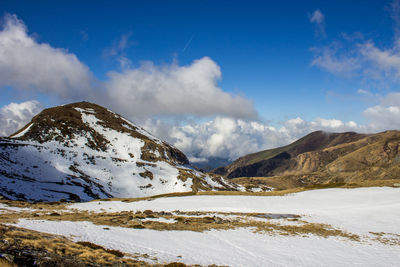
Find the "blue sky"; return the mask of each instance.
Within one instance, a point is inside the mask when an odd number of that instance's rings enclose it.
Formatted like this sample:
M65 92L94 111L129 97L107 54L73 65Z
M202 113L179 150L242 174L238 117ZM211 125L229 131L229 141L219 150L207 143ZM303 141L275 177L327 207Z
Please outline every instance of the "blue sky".
M236 101L228 98L226 106L233 105L238 109L246 107L249 112L235 113L231 107L221 110L211 105L209 113L189 108L187 114L181 110L170 111L160 108L158 113L141 114L141 118L160 118L186 122L189 117L197 123L203 123L220 116L253 121L279 129L289 120L299 118L310 123L318 118L341 121L345 124L351 121L357 124L355 130L366 131L383 130L394 126L390 123L385 126L372 125L377 118L368 116L367 108L381 107L384 113L390 106L397 107L397 103L387 104L387 98L399 92L398 73L398 57L399 6L397 1L159 1L12 1L2 0L0 10L4 24L8 15L14 15L27 29L26 34L37 44L47 44L53 49L63 49L64 53L74 56L93 78L90 83L104 84L93 86L91 95L110 87L110 72L121 74L136 69L141 69L144 61L152 63L159 72L163 68L184 67L190 68L195 61L206 57L211 60L195 70L218 66L221 73L214 69L213 75L204 74L205 79L218 79L217 89L233 97L240 96ZM46 107L70 101L97 99L89 94L63 96L57 88L42 90L39 83L20 89L21 83L12 80L0 87L1 93L0 106L34 100ZM323 129L327 125L319 123L285 139L282 143L319 126ZM118 111L133 120L140 120L127 107ZM256 149L271 146L261 143ZM349 126L337 130L351 130ZM121 107L116 101L113 107Z

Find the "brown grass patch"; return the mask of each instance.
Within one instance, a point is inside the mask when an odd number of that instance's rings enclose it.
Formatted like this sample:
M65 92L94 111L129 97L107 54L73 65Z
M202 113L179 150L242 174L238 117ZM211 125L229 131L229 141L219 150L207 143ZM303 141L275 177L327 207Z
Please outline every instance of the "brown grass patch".
M12 258L14 263L30 266L30 263L36 262L37 266L116 266L152 266L146 262L134 260L130 258L121 258L125 255L121 252L113 250L109 250L88 242L81 242L75 243L63 237L10 226L0 225L0 253L9 255Z
M91 248L97 250L101 250L106 251L106 252L116 256L117 257L123 257L124 255L125 254L120 251L116 250L107 249L101 246L90 242L80 241L81 242L76 242L77 244Z
M372 238L373 240L378 241L386 245L399 246L400 246L400 234L387 233L383 232L370 232L370 234L374 235L374 238Z
M219 230L226 230L240 228L254 228L255 232L285 235L302 235L311 234L324 237L335 236L339 236L353 240L359 240L359 237L334 228L326 224L320 224L310 223L299 220L300 216L296 215L252 213L197 212L183 212L179 211L171 212L157 212L149 210L134 212L128 211L109 213L104 212L98 213L84 211L64 212L60 212L58 216L53 216L48 212L39 214L27 212L4 214L0 221L9 223L16 222L19 218L30 219L37 219L55 221L89 221L97 225L108 226L114 226L139 229L149 229L163 231L192 231L201 232L214 229ZM296 224L286 225L271 219L276 218L285 218L290 220ZM170 222L157 221L158 218L168 219Z
M153 178L153 173L147 170L141 173L139 173L140 176L144 178L149 178L151 181Z
M61 202L32 202L12 200L0 200L0 204L5 204L12 207L25 208L35 209L42 210L58 210L65 209L65 203Z
M0 259L0 266L5 267L18 267L18 265L16 265L16 264L9 261L5 259L1 258Z

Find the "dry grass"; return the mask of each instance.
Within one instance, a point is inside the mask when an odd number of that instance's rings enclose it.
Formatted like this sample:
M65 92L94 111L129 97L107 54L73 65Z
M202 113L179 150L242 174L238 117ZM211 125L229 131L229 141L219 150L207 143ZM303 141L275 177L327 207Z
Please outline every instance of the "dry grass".
M0 266L5 267L17 267L19 266L14 263L8 261L8 260L0 258Z
M34 203L25 201L7 200L0 200L0 204L5 204L9 206L21 208L27 208L43 210L54 210L65 209L65 203L61 202L40 202Z
M280 190L314 185L343 183L350 184L350 187L357 186L366 186L362 183L373 183L380 180L387 180L372 186L392 186L391 180L398 180L394 183L399 183L400 163L400 131L389 131L372 135L361 135L353 133L330 134L328 139L324 133L313 133L288 146L248 155L237 160L224 169L228 172L222 173L227 177L250 176L262 175L266 177L243 177L233 180L247 187L257 184L263 184ZM291 159L274 157L285 150L291 155Z
M311 234L323 237L334 236L339 236L353 240L359 240L359 237L334 228L326 224L316 224L298 220L300 216L296 215L285 215L257 213L234 213L212 212L154 212L150 210L134 212L128 211L109 213L105 212L97 213L85 211L63 212L31 212L9 213L3 215L0 221L4 223L12 223L22 218L27 219L37 219L55 221L89 221L97 225L108 226L114 226L139 229L149 229L163 231L192 231L201 232L214 229L219 230L226 230L240 228L254 228L256 232L273 234L288 235L304 235ZM295 218L296 224L286 225L272 219L281 216L281 218L291 219ZM158 218L168 219L170 222L157 221Z
M370 232L371 235L372 233L375 237L374 236L373 240L378 241L386 245L399 246L400 246L400 234L387 233L383 232Z
M33 260L39 263L46 260L47 266L120 266L152 266L144 262L122 257L126 254L113 250L109 250L97 245L89 245L85 242L75 243L63 237L10 226L0 225L0 253L14 256L14 262L17 263ZM0 266L5 266L1 264Z

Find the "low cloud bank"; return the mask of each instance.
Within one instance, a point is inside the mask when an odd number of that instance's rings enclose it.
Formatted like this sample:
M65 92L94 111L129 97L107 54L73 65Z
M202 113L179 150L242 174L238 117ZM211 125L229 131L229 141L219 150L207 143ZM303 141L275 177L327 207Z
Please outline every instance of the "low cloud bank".
M148 131L172 144L183 151L194 161L202 161L212 157L223 158L233 160L246 154L286 145L308 134L313 131L322 130L329 132L340 132L351 131L368 133L400 128L400 92L383 97L380 104L366 109L363 113L368 122L364 125L360 125L353 121L344 122L336 119L317 118L311 121L306 121L299 117L285 121L274 127L269 124L254 120L249 120L220 116L206 122L194 122L181 125L166 122L159 119L152 118L141 121L137 124L144 126ZM36 101L27 101L20 103L12 103L0 108L0 135L7 136L13 133L26 124L35 115L42 110L42 105Z

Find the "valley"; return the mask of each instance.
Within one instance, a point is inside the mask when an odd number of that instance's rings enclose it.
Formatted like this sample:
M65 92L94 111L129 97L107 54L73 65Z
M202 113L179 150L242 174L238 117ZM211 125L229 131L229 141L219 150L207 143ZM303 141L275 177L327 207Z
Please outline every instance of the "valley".
M39 232L55 235L51 238L67 238L71 243L63 248L50 246L46 248L56 255L73 257L77 262L95 262L100 259L110 262L119 262L125 266L166 265L174 262L189 265L214 265L223 266L266 265L283 266L296 263L297 266L318 266L322 263L345 266L364 265L375 265L396 266L399 260L400 242L399 219L397 215L400 211L400 189L388 187L366 187L353 189L338 188L311 190L275 196L235 195L196 195L168 196L144 199L107 199L81 203L44 203L30 204L14 201L2 201L0 205L2 227L17 227L37 232L29 232L31 237L20 235L21 246L32 246L38 249L42 246L47 246ZM98 258L93 254L85 253L78 247L85 242L97 245ZM106 251L119 251L119 257L113 254ZM77 247L72 252L68 246Z

